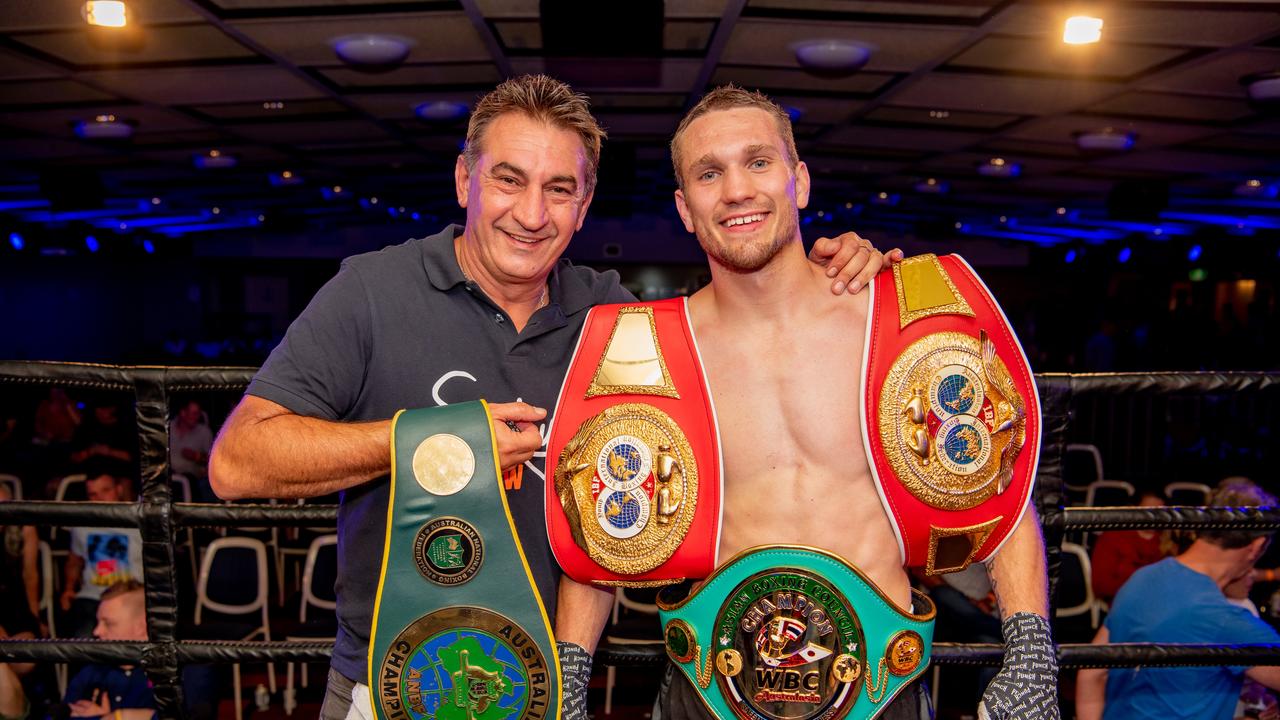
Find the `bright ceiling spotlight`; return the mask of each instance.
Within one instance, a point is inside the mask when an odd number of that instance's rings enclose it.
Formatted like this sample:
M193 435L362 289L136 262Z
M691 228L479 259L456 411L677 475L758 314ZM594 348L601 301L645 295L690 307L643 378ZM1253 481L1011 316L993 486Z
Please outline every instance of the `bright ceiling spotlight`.
M120 120L113 114L99 114L92 120L81 121L75 124L75 134L83 139L100 140L124 140L132 137L134 129L131 123Z
M85 19L89 25L103 27L121 28L127 26L127 8L125 2L118 0L90 0L83 5L82 12Z
M1103 19L1085 16L1075 16L1067 19L1064 28L1063 41L1068 44L1078 45L1096 43L1100 41L1103 24Z
M430 122L447 122L461 119L469 114L469 108L465 103L450 101L435 101L418 104L414 109L415 114L422 120Z
M406 59L415 43L412 39L400 35L380 34L355 34L331 38L330 43L339 59L357 69L372 70L386 70L398 65Z
M1075 134L1075 139L1078 149L1089 151L1122 152L1131 149L1136 141L1136 133L1120 131L1113 128L1105 128L1098 131L1079 132Z
M792 43L789 47L800 64L807 68L822 71L852 72L857 70L866 64L877 47L868 43L839 39L820 39Z

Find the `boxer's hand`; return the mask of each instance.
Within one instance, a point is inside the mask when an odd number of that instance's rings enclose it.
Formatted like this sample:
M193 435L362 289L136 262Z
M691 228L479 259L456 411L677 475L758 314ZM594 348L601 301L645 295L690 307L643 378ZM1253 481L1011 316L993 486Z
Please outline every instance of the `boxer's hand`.
M1057 692L1058 666L1048 620L1034 613L1020 612L1004 620L1002 626L1005 643L1005 650L1002 669L987 687L978 709L978 720L1061 720Z
M489 407L499 454L499 466L503 470L518 466L532 458L534 453L542 446L542 439L535 423L546 418L546 410L521 402L512 403L490 403Z
M827 268L827 276L833 278L832 290L833 294L840 294L847 289L852 294L858 293L886 264L886 259L893 264L903 259L903 252L896 248L887 254L882 254L871 243L852 232L847 232L834 239L818 238L809 254L809 260Z
M557 650L561 668L562 690L562 720L588 720L587 691L591 676L592 656L582 647L573 643L557 641Z

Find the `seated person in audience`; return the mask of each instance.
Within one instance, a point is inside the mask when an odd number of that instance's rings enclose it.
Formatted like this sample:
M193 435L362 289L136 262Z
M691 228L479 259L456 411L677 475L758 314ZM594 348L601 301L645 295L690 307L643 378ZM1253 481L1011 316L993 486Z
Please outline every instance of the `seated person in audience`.
M41 634L38 621L40 584L38 565L38 538L34 526L9 525L0 527L0 541L4 542L0 550L0 628L10 637L36 637ZM11 487L6 484L0 484L0 502L13 500Z
M1169 554L1163 546L1161 532L1153 530L1132 531L1105 531L1098 536L1091 557L1093 592L1098 599L1110 603L1120 588L1136 570L1156 562ZM1166 504L1164 497L1158 491L1150 490L1142 492L1138 505L1142 507L1158 507Z
M137 528L70 528L71 545L64 570L63 592L60 597L60 607L67 616L66 627L73 637L86 637L93 630L99 600L107 588L129 578L142 582L142 539ZM109 502L125 502L134 500L129 466L101 458L86 466L86 492L90 501Z
M923 572L913 572L913 578L926 588L927 592L938 608L934 641L974 643L1003 643L1003 633L998 605L985 564L973 563L962 571L937 575L928 575ZM966 673L977 679L969 685L964 707L976 706L983 692L1000 669L991 665L972 668L958 667L953 670L948 667L948 675ZM953 689L948 682L948 690Z
M104 457L132 464L137 452L137 440L132 423L125 423L120 416L120 408L114 404L105 402L96 405L91 416L79 426L72 441L71 462L78 466L93 458Z
M173 473L183 475L190 481L194 501L216 502L216 498L208 484L208 465L213 436L203 409L197 401L192 400L183 404L170 425L170 465Z
M24 691L22 683L10 664L0 663L0 719L7 720L21 720L28 717L30 706Z
M1270 543L1274 531L1236 530L1202 531L1183 553L1137 570L1116 596L1109 615L1093 643L1126 642L1246 644L1280 642L1280 634L1265 622L1227 600L1223 590L1247 574ZM1081 670L1077 685L1077 720L1127 720L1145 718L1164 720L1232 720L1245 677L1271 689L1280 688L1280 666L1220 666L1212 667L1135 667ZM1215 506L1275 506L1276 498L1252 483L1221 484L1214 492L1209 503Z

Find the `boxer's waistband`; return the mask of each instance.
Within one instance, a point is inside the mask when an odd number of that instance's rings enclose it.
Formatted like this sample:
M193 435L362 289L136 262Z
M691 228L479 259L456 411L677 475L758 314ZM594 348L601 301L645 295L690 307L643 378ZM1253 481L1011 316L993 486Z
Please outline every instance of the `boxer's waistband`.
M752 720L865 720L876 717L904 687L923 672L929 660L935 610L929 598L913 590L914 614L904 613L865 574L835 554L802 546L752 547L720 567L694 594L680 599L680 587L665 588L657 597L667 652L716 717Z

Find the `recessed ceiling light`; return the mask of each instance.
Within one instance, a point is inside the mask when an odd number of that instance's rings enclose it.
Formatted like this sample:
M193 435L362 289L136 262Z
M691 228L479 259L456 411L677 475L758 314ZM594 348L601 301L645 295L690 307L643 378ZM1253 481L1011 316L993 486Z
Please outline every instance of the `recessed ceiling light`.
M1007 161L1003 158L997 157L993 157L988 162L978 166L977 170L979 174L989 177L1010 178L1018 176L1021 168L1019 164Z
M1112 128L1107 128L1097 131L1080 132L1075 134L1076 144L1080 149L1090 151L1098 151L1117 152L1129 150L1133 147L1137 137L1135 133L1116 130Z
M917 192L929 194L943 194L947 192L949 188L948 184L944 181L940 181L935 178L928 178L914 185Z
M415 43L412 39L400 35L380 34L355 34L331 38L330 43L338 57L344 62L357 68L374 70L391 68L404 61Z
M865 65L877 47L868 43L839 39L821 39L796 42L789 45L799 63L805 67L818 70L852 72Z
M127 26L127 11L126 4L120 0L90 0L82 7L82 13L86 21L93 26L118 28Z
M206 169L219 169L235 167L238 161L235 157L216 149L211 149L206 153L194 155L193 162L197 168Z
M1268 183L1256 178L1251 178L1239 184L1234 190L1234 194L1241 197L1264 198L1275 198L1280 192L1280 182Z
M950 112L946 110L929 110L929 117L935 119L946 119L950 117Z
M1271 103L1280 101L1280 70L1250 74L1241 78L1240 83L1245 85L1249 96L1252 101L1260 103Z
M132 124L119 120L114 114L100 114L90 121L81 121L76 124L75 129L76 135L84 139L105 140L121 140L130 138L134 132Z
M435 101L420 104L414 107L415 114L422 120L433 122L443 122L457 120L467 116L469 112L469 108L465 103L449 101Z
M1088 44L1100 42L1103 19L1085 16L1076 16L1067 19L1064 28L1063 41L1068 44Z
M263 102L262 106L264 110L279 110L284 109L285 105L283 101L270 101L266 102Z

